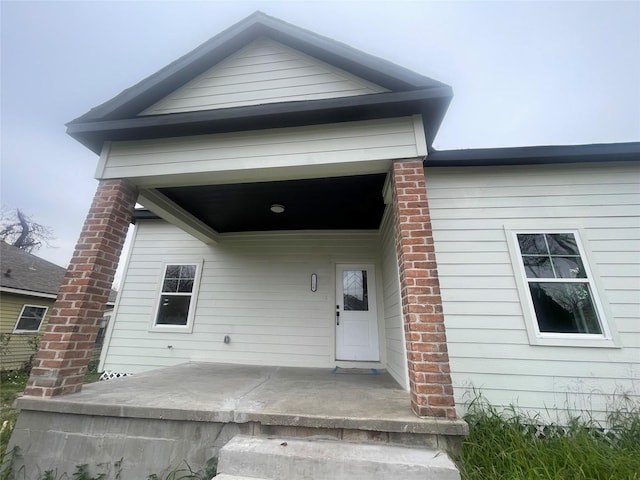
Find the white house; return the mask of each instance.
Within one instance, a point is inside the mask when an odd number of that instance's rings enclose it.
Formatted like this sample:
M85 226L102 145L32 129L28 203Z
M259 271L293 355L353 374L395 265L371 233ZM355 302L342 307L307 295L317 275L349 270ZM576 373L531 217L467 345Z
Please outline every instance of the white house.
M452 395L459 412L478 390L495 405L516 405L535 412L588 408L597 418L622 399L640 397L640 143L626 144L436 151L430 146L453 94L449 86L259 13L240 22L132 88L70 123L67 132L100 156L96 177L102 182L122 182L146 209L134 213L135 231L119 296L104 344L100 368L121 373L134 373L191 361L311 367L369 367L385 369L409 391L416 414L454 417Z

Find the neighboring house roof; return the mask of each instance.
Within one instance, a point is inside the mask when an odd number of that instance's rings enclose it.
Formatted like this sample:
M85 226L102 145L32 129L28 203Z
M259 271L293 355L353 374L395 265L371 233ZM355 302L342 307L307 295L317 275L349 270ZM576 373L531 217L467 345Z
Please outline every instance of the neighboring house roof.
M429 143L435 135L453 95L450 86L327 38L266 15L260 12L256 12L117 96L67 124L69 134L98 154L105 141L112 141L190 135L219 132L281 127L315 123L327 123L351 120L422 114ZM180 113L138 116L142 111L259 37L267 37L346 71L389 90L390 92L335 98L284 102Z
M56 295L64 277L66 269L4 242L0 242L0 287L43 294Z
M0 240L0 286L3 291L55 298L65 275L66 269ZM117 296L117 291L111 290L108 303L114 303Z

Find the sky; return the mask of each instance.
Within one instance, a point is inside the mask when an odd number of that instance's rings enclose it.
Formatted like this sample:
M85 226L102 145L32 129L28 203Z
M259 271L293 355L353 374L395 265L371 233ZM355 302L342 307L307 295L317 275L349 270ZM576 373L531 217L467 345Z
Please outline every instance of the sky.
M0 97L0 198L5 208L20 208L37 222L53 228L55 239L50 247L41 248L36 254L66 268L98 183L94 177L97 156L65 134L65 124L146 77L257 10L451 85L455 96L433 145L438 150L469 148L582 144L640 141L640 1L615 2L469 1L198 1L0 1L1 84Z

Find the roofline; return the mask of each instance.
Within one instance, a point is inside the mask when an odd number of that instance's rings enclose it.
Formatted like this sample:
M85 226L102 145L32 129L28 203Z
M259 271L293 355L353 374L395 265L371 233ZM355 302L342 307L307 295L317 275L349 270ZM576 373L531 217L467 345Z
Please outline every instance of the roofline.
M14 288L8 287L0 286L0 292L7 293L22 295L25 295L42 298L56 299L57 294L46 293Z
M620 143L572 145L538 146L455 150L439 151L431 150L423 163L425 168L438 167L493 166L575 163L610 162L640 162L640 142L626 142Z
M83 115L71 121L68 125L106 119L124 118L133 116L167 95L176 88L176 84L182 84L201 73L260 36L267 36L297 49L391 90L434 88L448 87L448 85L366 53L339 42L293 25L260 12L255 13L228 28L175 61Z
M453 95L451 86L397 92L313 100L285 102L220 109L157 115L142 116L122 119L68 123L66 133L99 155L104 141L117 141L217 133L230 131L251 130L336 122L422 114L429 145L431 144Z

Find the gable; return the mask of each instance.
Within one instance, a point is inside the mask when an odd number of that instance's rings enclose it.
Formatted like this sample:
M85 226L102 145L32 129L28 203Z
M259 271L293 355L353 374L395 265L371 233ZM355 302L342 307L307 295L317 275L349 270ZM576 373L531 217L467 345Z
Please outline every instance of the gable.
M255 40L140 113L140 115L150 115L185 112L282 102L335 98L388 92L388 90L315 58L266 37L262 37Z
M100 153L106 142L152 139L310 125L421 115L428 146L432 142L452 98L451 87L343 44L260 13L256 12L120 94L67 124L67 133L96 153Z

